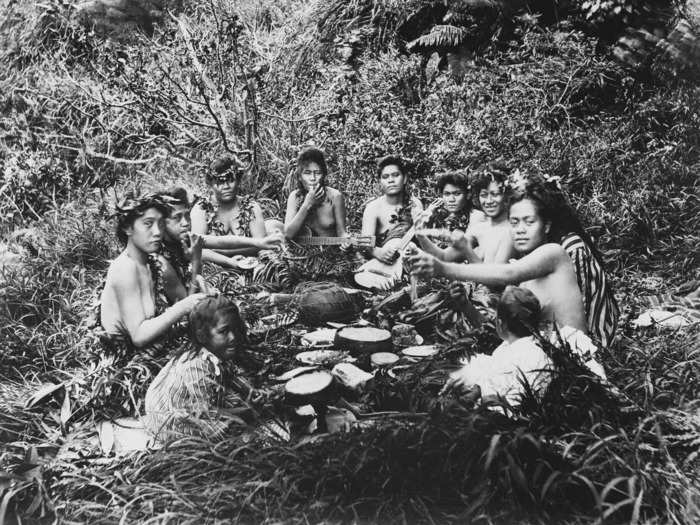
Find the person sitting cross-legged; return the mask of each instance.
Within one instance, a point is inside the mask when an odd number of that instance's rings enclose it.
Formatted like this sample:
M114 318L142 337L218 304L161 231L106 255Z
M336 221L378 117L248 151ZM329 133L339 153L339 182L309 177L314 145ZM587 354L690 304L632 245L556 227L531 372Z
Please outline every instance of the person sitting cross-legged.
M382 195L369 202L364 209L362 221L362 235L375 237L375 247L370 250L370 256L385 264L392 264L398 255L396 248L384 246L388 240L402 236L411 226L422 210L422 205L417 198L410 195L408 188L408 177L404 163L398 156L386 156L379 161L377 169L378 177Z
M197 199L191 209L191 221L193 233L202 235L204 240L203 261L212 262L225 268L238 269L238 264L233 255L257 255L259 251L277 248L282 244L284 237L280 232L267 233L261 206L248 195L240 194L246 170L242 162L234 156L225 156L217 159L212 163L206 175L206 181L213 192L215 200L214 204L205 199Z

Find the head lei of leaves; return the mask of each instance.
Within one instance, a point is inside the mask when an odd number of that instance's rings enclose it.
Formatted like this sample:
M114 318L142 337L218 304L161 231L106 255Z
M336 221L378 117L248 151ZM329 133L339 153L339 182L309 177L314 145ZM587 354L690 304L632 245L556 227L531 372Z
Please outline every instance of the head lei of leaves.
M214 160L210 165L205 177L207 184L222 183L230 182L241 179L245 173L246 168L242 160L236 155L225 155Z
M172 206L179 202L170 196L156 193L150 193L142 195L136 195L132 193L127 193L115 206L115 210L111 217L116 220L117 224L116 231L118 239L121 244L126 245L128 239L126 233L126 229L131 226L137 218L142 216L150 209L155 209L161 213L165 217L170 215Z

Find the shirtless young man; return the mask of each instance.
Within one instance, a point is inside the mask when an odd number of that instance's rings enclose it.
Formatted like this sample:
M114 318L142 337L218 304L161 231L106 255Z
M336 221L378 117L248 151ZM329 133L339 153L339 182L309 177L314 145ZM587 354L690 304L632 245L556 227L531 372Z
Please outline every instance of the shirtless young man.
M384 247L388 237L400 233L400 229L405 230L411 226L422 210L422 206L419 200L406 194L406 185L408 180L403 162L398 156L386 156L378 162L378 170L379 184L383 195L369 202L366 206L363 215L361 236L375 236L375 246L371 251L371 256L386 264L392 264L398 255L397 249L389 247Z
M450 262L491 263L505 263L514 255L510 229L508 222L508 211L505 196L505 184L508 176L505 166L493 163L488 165L479 172L470 187L475 211L471 216L466 229L454 229L451 239L451 246L441 249L434 245L421 233L421 229L430 226L422 223L417 233L422 248L442 260Z
M467 232L472 218L472 210L467 176L460 171L443 173L438 179L436 184L437 190L442 202L440 206L431 212L429 209L423 212L416 224L418 228L445 229L451 232L457 231L463 233ZM416 238L422 249L443 260L452 261L463 260L464 256L458 250L450 249L450 245L442 241L437 244L418 230Z
M467 233L467 239L473 248L473 253L465 254L467 260L472 263L506 263L513 255L511 233L508 220L508 210L505 198L505 185L508 174L507 168L500 164L493 163L486 166L476 177L471 186L474 206L483 212L484 216L483 221L473 221Z
M134 347L141 348L147 346L166 334L180 319L189 314L193 308L206 294L194 293L176 302L170 307L159 304L151 256L159 251L163 240L164 220L170 213L168 206L157 195L139 198L127 198L117 207L117 236L125 248L119 256L112 261L108 270L105 285L100 298L100 324L109 335L127 336Z

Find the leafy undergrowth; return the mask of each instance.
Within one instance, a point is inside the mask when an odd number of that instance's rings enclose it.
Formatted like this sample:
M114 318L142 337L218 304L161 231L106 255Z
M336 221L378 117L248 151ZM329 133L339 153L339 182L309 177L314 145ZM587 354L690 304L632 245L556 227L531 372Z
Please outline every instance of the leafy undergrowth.
M670 291L678 284L698 278L700 126L697 85L671 76L640 79L597 52L597 41L563 26L549 30L521 27L522 37L507 48L488 49L474 59L461 85L438 71L425 72L418 57L405 57L390 46L385 53L364 52L350 76L330 57L322 63L310 7L296 1L187 3L184 13L192 41L169 18L150 40L139 35L120 43L101 38L76 24L65 2L21 3L0 0L13 13L0 28L4 50L0 64L0 159L3 199L12 204L0 212L0 233L24 255L23 264L5 266L0 281L0 439L5 443L0 454L1 520L15 514L24 520L91 522L327 522L558 522L699 523L699 337L697 329L633 331L626 320L621 340L603 358L613 389L601 386L570 361L560 360L560 376L543 401L527 400L521 413L509 418L459 400L435 397L445 378L444 361L435 361L403 383L379 380L372 403L420 413L299 445L233 437L223 442L181 441L164 450L117 458L94 455L90 422L70 422L72 407L60 387L43 403L28 409L25 402L43 384L71 380L73 371L82 372L93 344L86 323L110 257L117 253L103 195L87 187L163 186L177 181L196 188L201 169L221 148L221 133L207 103L222 101L229 138L244 134L258 155L253 190L284 203L284 189L298 145L312 141L328 149L332 184L347 193L350 226L357 226L363 203L374 194L374 158L391 152L410 157L413 186L427 202L434 174L499 158L523 169L559 175L605 256L622 303L632 315L639 295ZM216 93L201 82L204 69L216 85L233 86Z

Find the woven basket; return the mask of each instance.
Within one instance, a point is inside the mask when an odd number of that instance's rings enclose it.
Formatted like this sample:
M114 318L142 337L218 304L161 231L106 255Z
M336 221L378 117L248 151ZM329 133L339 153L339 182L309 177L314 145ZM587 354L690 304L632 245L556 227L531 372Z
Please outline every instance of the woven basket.
M320 283L302 283L295 288L293 303L297 307L303 322L314 325L329 321L347 321L352 319L360 312L360 307L352 297L338 284L330 282L322 282Z

